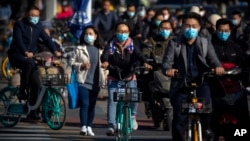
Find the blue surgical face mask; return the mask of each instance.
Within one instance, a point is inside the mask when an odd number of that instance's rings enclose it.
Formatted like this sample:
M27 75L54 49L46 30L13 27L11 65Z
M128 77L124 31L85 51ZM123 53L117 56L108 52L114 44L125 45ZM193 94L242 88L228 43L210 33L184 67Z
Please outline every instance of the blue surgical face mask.
M140 17L144 17L146 13L145 12L143 9L142 11L141 11L138 13Z
M160 35L164 38L168 38L171 32L170 30L164 29L165 30L160 30Z
M134 17L135 13L136 12L130 12L128 11L127 13L129 17Z
M29 20L32 24L37 24L39 21L39 17L30 17Z
M237 26L239 24L238 20L234 19L233 18L232 23L233 25Z
M84 41L89 44L94 42L95 41L95 37L92 35L86 35L85 33L84 37Z
M129 36L129 34L125 33L117 33L116 35L117 39L121 42L123 42L127 40Z
M157 26L159 26L161 22L161 20L155 20L156 27Z
M198 34L198 29L194 28L186 28L184 31L184 36L189 40L196 38Z
M219 40L224 41L228 40L228 39L230 35L230 33L228 32L217 32L217 38L218 36Z

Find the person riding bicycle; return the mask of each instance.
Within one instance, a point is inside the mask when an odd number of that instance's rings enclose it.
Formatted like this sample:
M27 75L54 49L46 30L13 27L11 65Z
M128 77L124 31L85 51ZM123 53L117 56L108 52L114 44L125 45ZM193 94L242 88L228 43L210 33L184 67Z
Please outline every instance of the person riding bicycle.
M159 98L168 97L167 94L169 90L170 80L170 79L165 76L161 73L162 57L163 59L164 52L170 40L174 38L173 33L173 28L171 22L168 20L163 20L160 24L158 28L158 34L154 36L149 38L146 42L142 44L142 51L146 58L152 59L153 70L146 74L139 75L139 80L143 80L142 81L138 81L138 84L140 89L143 93L142 98L145 102L146 113L148 116L152 116L155 128L156 127L160 127L160 122L162 121L164 112L163 112L159 109L162 109L159 104L154 104L156 99L153 95L153 93L157 92L158 93L156 97ZM153 81L155 76L157 80L161 78L163 78L160 80L166 80L164 81Z
M30 93L29 104L33 106L36 102L37 97L40 90L40 80L36 65L34 59L32 58L37 51L36 43L39 37L41 37L51 50L56 56L60 56L62 54L57 51L50 37L45 33L44 29L39 21L39 17L40 13L39 9L35 6L30 6L27 10L26 17L18 21L14 24L13 35L13 40L10 48L8 51L8 57L10 61L12 67L18 68L22 70L21 76L20 97L22 99L27 99L27 91L30 86ZM35 120L39 120L38 111L34 110L29 113L28 118Z
M216 92L212 92L214 96L218 95L218 90L221 89L222 96L213 98L213 105L212 124L212 128L215 135L215 140L225 140L227 141L233 138L233 136L235 129L230 133L226 133L225 131L227 127L222 125L229 125L229 123L225 122L226 120L231 123L237 128L239 128L235 126L238 125L242 128L246 128L246 124L248 127L249 114L247 100L247 96L241 85L241 77L242 73L238 74L232 75L225 75L219 78L220 85L216 88ZM216 23L216 33L212 37L212 43L214 46L215 51L225 70L229 70L238 67L242 69L245 67L243 63L246 58L243 52L241 47L234 41L230 37L232 29L232 24L230 20L226 19L219 19ZM228 138L228 136L232 136ZM241 139L243 138L238 138Z
M185 141L185 123L187 116L182 114L180 101L184 98L188 98L188 94L191 90L185 86L185 79L187 83L194 82L201 77L201 75L205 72L213 70L216 75L221 75L224 73L224 69L221 66L221 64L215 53L213 46L210 41L205 38L199 36L198 34L201 28L201 18L198 14L194 13L189 13L184 16L183 23L183 36L174 39L170 41L168 46L163 57L162 70L164 75L171 77L170 93L170 100L173 107L173 111L172 132L173 141ZM208 85L205 80L201 87L197 88L197 97L210 98L210 90ZM213 136L209 126L209 116L201 117L202 124L202 128L205 132L207 136ZM175 77L177 72L181 77Z
M133 76L129 75L131 72L131 70L135 63L137 63L137 59L144 63L143 64L146 69L151 69L151 66L147 64L146 58L144 56L140 51L139 47L134 44L133 45L133 41L129 36L130 30L128 25L124 22L121 22L116 25L115 29L116 33L115 37L112 38L106 46L103 53L101 57L101 61L103 62L102 67L106 69L110 65L118 67L121 71L121 76L122 78L127 77L124 79L130 80L127 85L131 88L137 88L137 84L136 77L134 74ZM116 119L115 115L117 102L113 102L113 93L115 92L120 78L116 70L110 69L109 68L108 83L108 107L107 118L108 126L107 135L112 135L113 137L116 127ZM138 126L135 118L137 110L138 104L139 103L132 103L131 106L132 106L133 128L135 131L138 127Z

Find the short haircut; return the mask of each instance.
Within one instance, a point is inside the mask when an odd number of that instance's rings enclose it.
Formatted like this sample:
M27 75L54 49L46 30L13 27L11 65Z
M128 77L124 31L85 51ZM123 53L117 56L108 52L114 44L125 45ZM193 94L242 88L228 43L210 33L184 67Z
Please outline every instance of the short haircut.
M190 12L188 13L183 16L183 23L185 23L187 19L193 19L197 20L197 21L201 27L202 25L202 20L200 15L196 13L192 12Z
M128 4L127 6L127 10L129 7L135 7L136 10L136 6L133 4Z
M165 20L161 21L161 22L159 26L159 29L163 23L169 23L172 29L173 29L173 25L171 21L169 20Z
M241 12L238 10L234 10L236 11L233 11L231 15L233 16L234 15L238 15L239 17L243 17L241 16Z
M33 5L29 6L26 10L26 13L28 13L32 10L36 10L40 11L40 10L37 6Z
M232 24L230 20L225 18L221 18L223 19L219 19L216 23L216 29L218 29L220 25L227 25L228 24L231 30L232 28Z
M123 24L127 26L130 32L130 27L128 23L123 21L120 22L118 22L115 27L115 31L117 31L118 26Z

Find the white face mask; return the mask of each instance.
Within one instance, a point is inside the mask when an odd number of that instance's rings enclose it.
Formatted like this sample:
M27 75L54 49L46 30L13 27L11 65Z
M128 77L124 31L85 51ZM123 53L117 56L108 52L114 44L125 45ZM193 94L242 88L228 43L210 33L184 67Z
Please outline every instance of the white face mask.
M168 20L169 19L169 15L164 15L164 20Z

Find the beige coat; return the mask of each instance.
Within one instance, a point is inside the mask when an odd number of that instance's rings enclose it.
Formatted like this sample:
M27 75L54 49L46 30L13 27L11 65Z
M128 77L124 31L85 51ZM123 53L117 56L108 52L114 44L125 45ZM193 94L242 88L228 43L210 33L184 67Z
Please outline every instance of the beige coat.
M70 58L70 62L69 63L74 66L75 71L76 75L77 78L76 78L78 82L83 84L85 82L88 71L89 70L81 69L82 62L83 63L88 63L89 61L89 56L86 45L79 45L73 52ZM101 68L101 64L100 57L103 51L104 50L99 49L99 82L99 86L102 87L106 86L107 70L105 70Z

